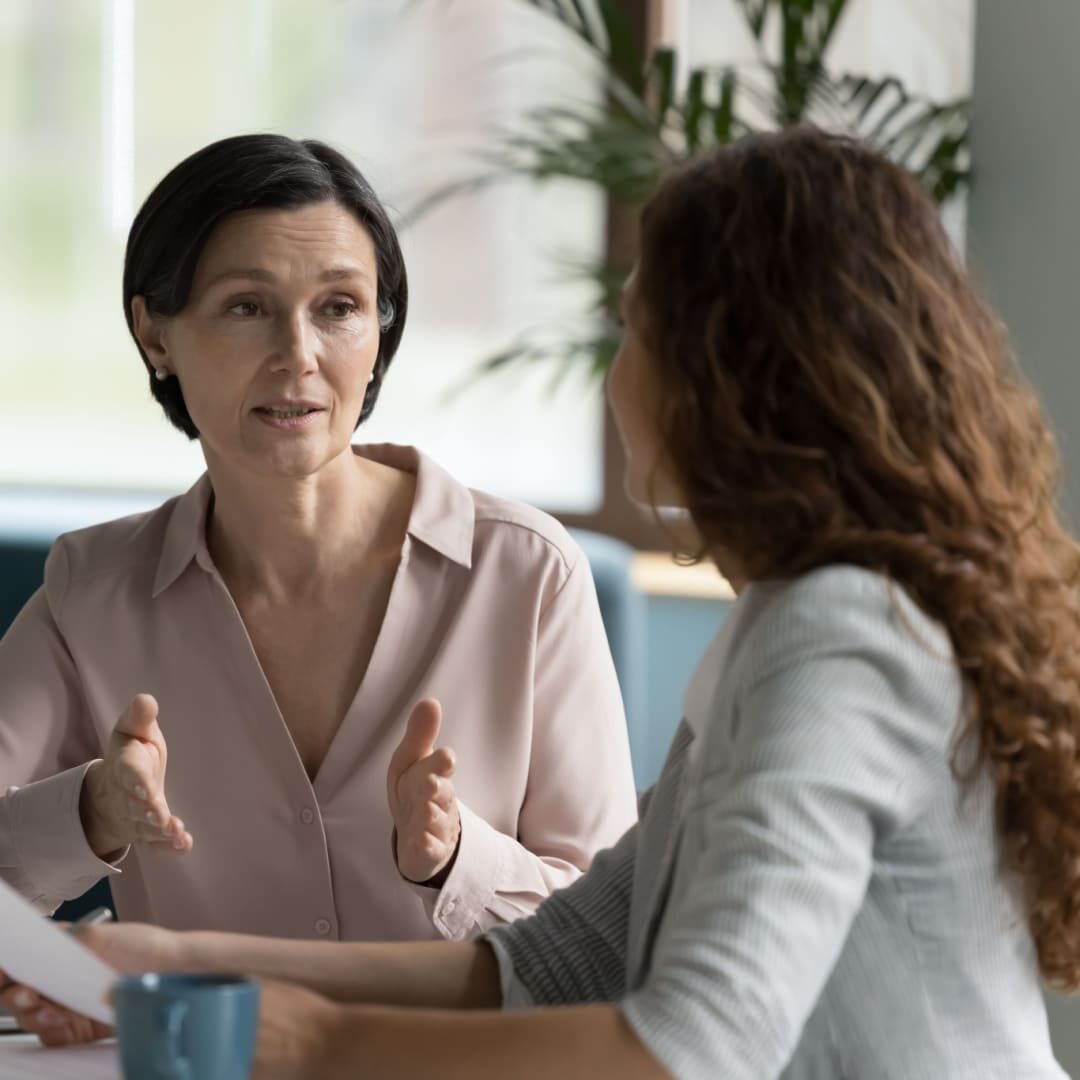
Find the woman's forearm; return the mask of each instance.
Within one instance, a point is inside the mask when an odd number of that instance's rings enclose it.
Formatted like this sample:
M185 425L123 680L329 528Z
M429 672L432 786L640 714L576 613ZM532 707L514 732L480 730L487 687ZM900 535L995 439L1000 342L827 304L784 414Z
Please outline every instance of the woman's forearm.
M498 1008L502 1001L497 962L492 948L483 942L342 943L289 940L213 932L194 932L183 936L181 964L190 971L233 970L260 977L282 980L303 985L337 1001L445 1009Z
M438 1075L441 1080L563 1080L579 1077L618 1077L622 1080L670 1080L668 1074L612 1005L590 1005L506 1013L483 1011L465 1014L440 1011L353 1006L339 1008L327 1031L317 1064L318 1075L326 1080L351 1080L359 1074L370 1080L408 1080Z

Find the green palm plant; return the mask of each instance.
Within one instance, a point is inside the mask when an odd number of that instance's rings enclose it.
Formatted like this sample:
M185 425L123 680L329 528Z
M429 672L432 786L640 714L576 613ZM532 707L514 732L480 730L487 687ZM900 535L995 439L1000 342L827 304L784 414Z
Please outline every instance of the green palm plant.
M603 92L600 102L553 101L530 110L513 130L494 132L489 144L477 151L475 172L429 193L407 216L412 221L453 197L513 178L541 183L556 179L577 181L601 190L618 212L634 214L666 170L714 145L726 143L748 133L807 122L860 135L918 176L938 203L945 203L969 181L969 101L937 102L909 93L897 77L873 78L829 69L828 54L845 11L858 0L734 0L756 44L757 58L750 64L694 67L683 73L676 51L662 47L645 57L618 0L506 0L529 6L553 21L592 58ZM587 264L565 262L560 271L589 281L593 297L578 325L560 334L529 332L481 365L482 373L525 361L560 361L562 372L585 361L597 376L604 374L619 339L612 315L629 267L610 257Z

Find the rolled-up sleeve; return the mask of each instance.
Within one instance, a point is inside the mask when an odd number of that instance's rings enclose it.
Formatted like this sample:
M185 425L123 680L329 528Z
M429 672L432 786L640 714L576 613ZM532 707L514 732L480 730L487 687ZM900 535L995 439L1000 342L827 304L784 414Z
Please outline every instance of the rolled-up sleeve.
M11 886L42 909L51 911L63 901L79 895L101 877L118 872L116 867L97 858L87 844L80 817L79 802L85 772L100 752L86 715L78 675L50 605L44 587L30 599L0 642L0 792L0 875ZM64 555L55 549L49 560L53 581L63 585Z
M520 812L516 837L501 832L461 803L461 844L453 867L440 891L417 887L436 928L447 939L469 938L494 925L528 916L554 891L572 884L589 866L596 851L612 846L636 820L636 803L624 709L587 561L581 552L538 620L533 698L533 730L526 794Z

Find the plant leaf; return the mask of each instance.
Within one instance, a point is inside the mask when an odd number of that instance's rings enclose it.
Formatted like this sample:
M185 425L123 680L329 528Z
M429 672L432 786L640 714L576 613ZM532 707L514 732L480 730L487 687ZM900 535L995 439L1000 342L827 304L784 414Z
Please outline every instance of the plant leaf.
M519 0L555 22L586 51L595 67L603 102L574 103L561 99L528 111L514 129L493 132L491 142L474 156L478 171L425 197L408 221L454 197L507 179L580 181L604 192L613 202L633 208L643 202L667 167L700 153L707 145L724 144L747 132L809 121L826 128L857 132L914 173L940 203L962 188L971 177L968 143L970 105L966 100L936 102L911 93L897 77L830 72L826 57L849 4L847 0L734 0L758 48L758 59L750 64L699 67L689 71L680 90L678 54L670 48L657 49L646 62L619 0ZM579 324L553 332L536 327L484 362L468 380L521 363L556 363L553 377L557 382L573 368L601 375L614 353L619 336L610 316L627 275L627 268L599 260L562 260L561 279L587 281L594 287Z
M656 116L661 124L675 101L676 54L672 48L660 48L654 52L650 65L650 88L653 84L657 95L656 106Z
M693 152L700 148L702 123L707 111L704 97L705 89L705 72L699 69L692 72L688 82L686 99L683 109L684 126L688 151Z
M817 9L817 21L821 23L815 35L815 50L819 58L823 61L826 52L831 43L841 18L847 8L848 0L828 0L824 4L819 3Z
M632 89L639 94L643 94L645 87L645 61L632 28L616 0L595 0L608 40L608 60L613 71Z
M734 117L734 103L736 87L736 76L734 71L730 70L722 73L720 87L720 98L717 106L713 112L713 136L715 141L722 144L732 140L733 135Z
M737 6L741 9L744 18L755 40L761 42L771 0L736 0Z

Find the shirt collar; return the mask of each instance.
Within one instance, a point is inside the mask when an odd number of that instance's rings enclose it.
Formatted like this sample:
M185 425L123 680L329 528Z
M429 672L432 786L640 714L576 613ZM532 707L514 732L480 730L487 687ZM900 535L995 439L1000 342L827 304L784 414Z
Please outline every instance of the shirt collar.
M417 479L413 505L407 527L408 534L450 560L471 569L475 518L475 504L471 491L427 456L413 447L385 443L354 446L354 452L371 460L415 474Z
M174 501L164 536L151 596L156 597L176 580L193 559L206 569L212 569L212 563L206 543L206 524L213 491L208 474L204 473L189 490Z
M417 478L414 500L407 527L408 534L446 558L466 568L471 568L475 512L471 491L416 448L391 444L371 444L352 448L359 456L415 474ZM213 564L206 542L206 527L213 491L208 473L204 473L188 491L175 500L167 524L151 596L156 597L173 583L194 559L204 570L213 571Z

